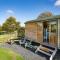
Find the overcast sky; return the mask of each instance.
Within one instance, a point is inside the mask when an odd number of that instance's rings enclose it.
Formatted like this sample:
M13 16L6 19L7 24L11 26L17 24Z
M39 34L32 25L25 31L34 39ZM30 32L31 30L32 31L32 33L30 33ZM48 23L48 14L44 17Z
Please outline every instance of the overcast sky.
M23 23L29 20L31 20L37 18L37 16L41 13L45 11L51 11L53 14L58 15L60 14L60 0L0 0L0 24L1 24L5 21L7 17L11 16L15 16L17 19L17 21L20 21L22 26L24 26L24 24Z

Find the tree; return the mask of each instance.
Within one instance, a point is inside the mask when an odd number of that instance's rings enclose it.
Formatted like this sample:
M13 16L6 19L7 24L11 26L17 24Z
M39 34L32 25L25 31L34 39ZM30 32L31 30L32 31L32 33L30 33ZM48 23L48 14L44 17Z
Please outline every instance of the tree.
M3 24L2 27L3 31L12 32L13 32L19 29L20 27L20 22L17 22L15 17L11 17L13 16L9 17Z
M0 31L2 31L2 26L0 24Z
M50 12L44 12L40 14L37 19L38 19L49 17L54 15Z
M25 36L25 27L20 27L20 29L18 31L18 37L22 37L21 38Z

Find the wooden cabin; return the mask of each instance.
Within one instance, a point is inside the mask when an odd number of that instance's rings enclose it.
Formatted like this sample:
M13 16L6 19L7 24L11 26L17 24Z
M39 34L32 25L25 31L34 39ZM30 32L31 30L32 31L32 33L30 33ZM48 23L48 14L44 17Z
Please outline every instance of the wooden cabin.
M38 18L34 20L32 20L25 22L25 38L26 38L31 41L33 41L39 43L44 43L49 45L54 46L60 49L60 15L56 15L58 16L52 16L44 18Z

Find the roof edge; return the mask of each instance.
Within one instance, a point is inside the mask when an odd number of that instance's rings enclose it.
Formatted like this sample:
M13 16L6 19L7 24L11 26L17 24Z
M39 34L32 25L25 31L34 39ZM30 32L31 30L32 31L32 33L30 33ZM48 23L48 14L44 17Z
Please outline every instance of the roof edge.
M23 24L27 24L26 23L36 22L44 20L55 19L60 19L60 15L54 15L56 16L45 17L47 18L42 18L38 20L38 19L28 21Z

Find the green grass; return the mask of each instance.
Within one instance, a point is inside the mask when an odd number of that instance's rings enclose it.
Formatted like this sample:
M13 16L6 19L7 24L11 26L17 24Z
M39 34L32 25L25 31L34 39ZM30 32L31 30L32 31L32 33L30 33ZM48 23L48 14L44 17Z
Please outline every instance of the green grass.
M0 60L24 60L23 57L9 49L1 48L0 49Z
M7 42L8 40L17 38L16 35L17 34L3 34L5 35L0 35L0 42Z

